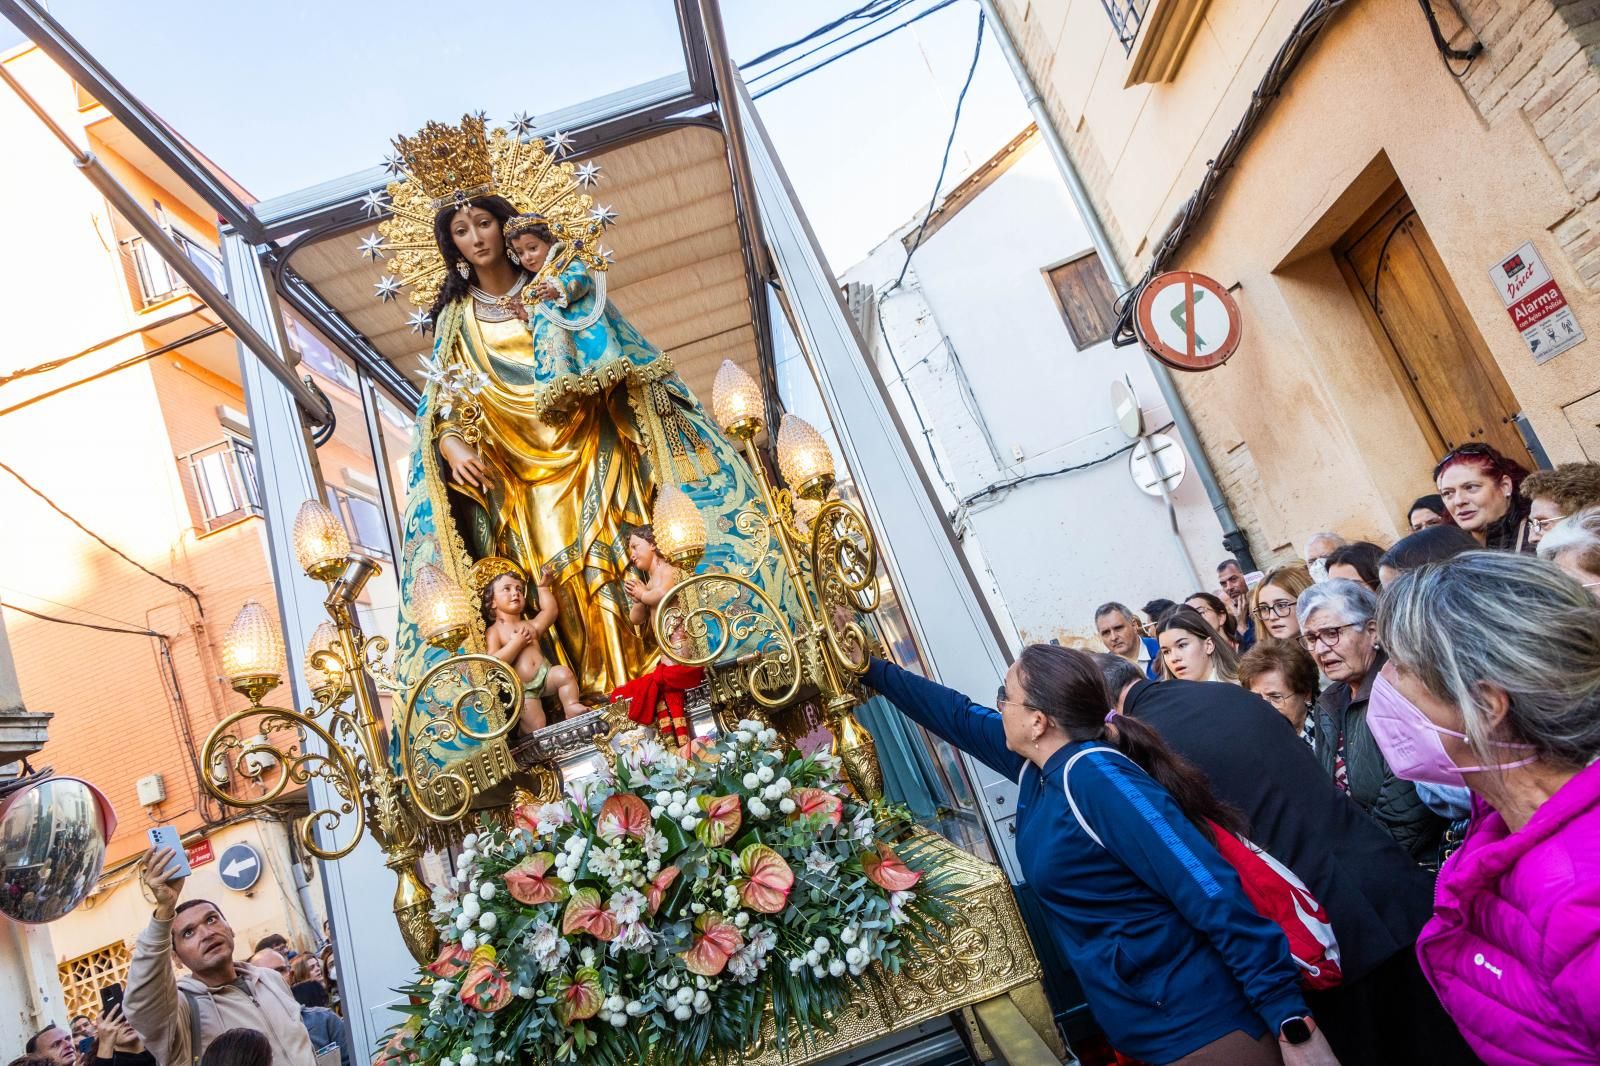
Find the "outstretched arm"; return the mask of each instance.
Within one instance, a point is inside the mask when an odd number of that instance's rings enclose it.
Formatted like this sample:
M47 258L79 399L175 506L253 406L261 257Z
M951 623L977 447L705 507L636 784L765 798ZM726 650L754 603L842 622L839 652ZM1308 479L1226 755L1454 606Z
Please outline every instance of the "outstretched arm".
M976 705L968 696L914 674L884 660L873 658L864 679L867 685L879 692L907 716L1010 780L1016 780L1023 769L1024 759L1007 749L999 712Z
M535 631L541 636L549 631L559 616L559 604L552 587L547 582L549 573L541 571L540 582L536 591L538 610L531 621Z

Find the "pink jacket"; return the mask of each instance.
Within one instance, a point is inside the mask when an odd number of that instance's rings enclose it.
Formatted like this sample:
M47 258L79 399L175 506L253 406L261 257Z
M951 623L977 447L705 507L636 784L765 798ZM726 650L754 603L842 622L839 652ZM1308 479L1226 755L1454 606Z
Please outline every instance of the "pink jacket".
M1435 913L1417 940L1420 963L1445 1008L1476 1053L1488 1064L1563 1066L1600 1063L1600 762L1592 763L1551 797L1520 832L1510 833L1502 817L1492 810L1478 819L1460 850L1447 861L1438 879Z

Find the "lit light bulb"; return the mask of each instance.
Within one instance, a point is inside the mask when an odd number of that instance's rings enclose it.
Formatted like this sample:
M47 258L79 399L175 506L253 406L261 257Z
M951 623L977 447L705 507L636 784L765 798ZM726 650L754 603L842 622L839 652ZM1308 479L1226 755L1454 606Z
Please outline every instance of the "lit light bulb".
M329 580L339 573L350 550L349 536L343 526L322 502L313 499L303 502L297 514L293 529L293 539L297 560L302 568L308 575L321 580Z
M467 635L472 614L472 605L467 593L434 564L423 564L417 571L413 586L412 595L417 614L417 624L425 640L436 647L453 650L459 647Z
M820 512L825 501L818 499L810 499L801 498L793 500L793 510L796 526L801 532L809 533L813 523Z
M707 539L705 523L694 503L678 486L669 483L662 486L657 498L652 516L652 524L658 549L673 565L682 566L690 564L704 551Z
M343 683L343 672L336 666L331 665L326 669L316 664L316 656L322 652L331 652L337 655L340 651L338 631L332 622L323 621L314 631L307 646L304 662L305 677L314 695L320 700L326 692Z
M254 700L278 684L285 669L284 647L281 638L267 613L258 602L250 601L243 606L223 637L221 655L224 671L231 685Z
M712 398L713 413L719 426L732 438L743 441L752 437L762 428L764 408L759 387L753 378L731 360L724 360L714 380Z
M779 467L785 481L796 494L804 499L819 500L825 498L835 481L833 458L825 442L815 428L797 416L785 413L780 424L777 443Z

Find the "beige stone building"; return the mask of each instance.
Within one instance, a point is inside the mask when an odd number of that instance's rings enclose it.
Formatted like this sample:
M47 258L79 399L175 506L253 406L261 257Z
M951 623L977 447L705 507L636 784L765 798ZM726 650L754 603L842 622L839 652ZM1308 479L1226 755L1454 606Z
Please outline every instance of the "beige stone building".
M1600 461L1600 10L1594 0L1282 0L994 0L1052 126L1080 174L1127 279L1139 280L1236 128L1241 147L1182 242L1160 267L1208 273L1230 289L1244 313L1243 342L1230 363L1206 373L1174 375L1230 504L1261 562L1289 556L1316 529L1390 541L1401 533L1409 500L1431 490L1431 466L1449 446L1482 439L1527 462ZM1526 244L1547 269L1585 340L1570 347L1565 315L1544 320L1525 337L1507 308L1544 282L1504 295L1490 269L1530 264ZM1245 121L1257 89L1283 68L1288 71L1255 122Z

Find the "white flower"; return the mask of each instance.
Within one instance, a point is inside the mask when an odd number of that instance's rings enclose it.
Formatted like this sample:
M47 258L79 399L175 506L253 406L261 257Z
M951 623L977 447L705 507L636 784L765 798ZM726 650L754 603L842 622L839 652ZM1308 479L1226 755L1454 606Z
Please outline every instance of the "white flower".
M693 999L693 1005L697 1012L704 1013L709 1010L710 1004L709 996L704 990L696 993Z
M821 960L821 956L819 952L815 950L810 950L805 953L804 959L807 965L814 967L818 966Z
M688 987L681 987L676 994L676 998L679 1003L687 1004L692 1002L695 994L693 989Z
M699 821L693 814L684 814L679 822L680 826L686 831L693 831Z
M481 913L482 908L478 898L474 895L466 895L462 901L462 909L464 914L469 916L474 919Z
M669 791L660 791L655 794L653 798L656 805L665 807L671 804L674 800L673 793Z
M596 950L591 946L586 946L580 950L580 958L585 966L593 967L596 963Z
M550 972L558 968L570 953L570 945L562 936L557 928L546 919L540 918L527 936L528 950L543 972Z
M852 944L857 940L858 932L855 926L848 926L839 934L840 940L847 944Z
M826 937L818 936L814 941L812 946L814 950L820 954L826 954L829 950L831 945Z
M572 824L572 814L567 805L561 802L551 802L542 805L535 813L536 829L539 835L543 836L552 834L559 828Z
M745 928L749 922L749 916L747 912L741 910L735 915L734 920L735 926L741 929Z
M535 989L529 986L523 985L516 988L516 994L520 999L529 1000L535 998L536 993Z
M753 772L749 772L744 775L742 779L742 784L746 790L753 791L759 788L762 784L761 780L757 774Z
M614 1027L623 1027L627 1022L627 1015L620 1013L612 1013L609 1018L610 1024Z
M496 926L497 920L496 913L492 912L484 912L480 918L478 924L486 932L493 931Z
M806 964L802 958L789 959L788 968L791 975L798 975L804 968Z
M587 846L587 842L583 836L575 835L568 838L564 846L564 850L569 854L575 856L580 856Z
M818 848L812 847L808 852L805 862L806 870L826 875L832 875L839 862Z
M625 1011L628 1016L637 1017L646 1012L646 1007L641 1001L634 999L627 1002L625 1007Z
M771 810L759 797L752 797L747 801L747 805L752 815L757 818L766 818L771 814Z
M889 919L892 924L901 924L907 920L907 916L904 910L904 904L913 898L913 893L909 891L891 892Z
M462 1053L459 1062L459 1066L477 1066L478 1058L471 1050Z
M793 785L786 776L778 778L775 783L783 794L792 791Z
M464 948L469 951L475 950L478 944L478 938L476 932L470 929L463 933L461 943Z
M474 849L479 839L478 833L468 833L463 837L462 844L465 849Z
M613 954L618 950L634 952L642 952L652 949L657 939L657 934L653 933L643 922L636 922L623 926L619 936L613 942Z
M693 1012L691 1006L684 1004L679 1004L673 1010L673 1016L676 1020L683 1021L689 1020L692 1016Z
M797 808L795 801L786 795L779 801L779 810L785 814L792 814Z
M624 888L611 897L609 908L616 916L619 922L625 925L639 921L646 903L646 898L636 890L629 888Z
M673 800L665 809L667 816L675 820L681 819L685 813L683 804L677 800Z
M830 961L828 968L828 972L831 977L840 977L845 973L847 966L843 959L835 958Z
M681 805L689 801L686 791L681 790L675 790L672 794L672 801Z
M697 901L690 904L690 908L691 912L697 915L703 914L706 910L705 905Z
M491 882L485 882L480 888L478 894L483 901L492 901L495 895L496 891L495 885Z
M868 814L862 812L851 822L851 835L858 842L864 844L871 844L876 828L875 820Z
M748 745L752 740L754 734L749 730L741 728L735 732L734 737L736 742L740 745Z
M455 918L454 925L457 930L464 931L470 928L474 920L472 915L463 911L463 912Z
M776 773L770 765L762 765L756 772L757 777L762 784L772 783L776 776Z
M778 801L782 794L775 784L769 784L762 790L762 798L769 803Z
M447 1057L441 1060L440 1066L453 1066L452 1060Z
M647 860L658 860L663 856L668 844L665 835L652 827L646 830L642 843L642 848Z
M651 819L658 819L663 816L666 810L667 809L660 805L655 805L650 808Z
M860 965L866 961L866 957L859 947L850 947L845 954L845 959L846 963L852 966L856 966Z

